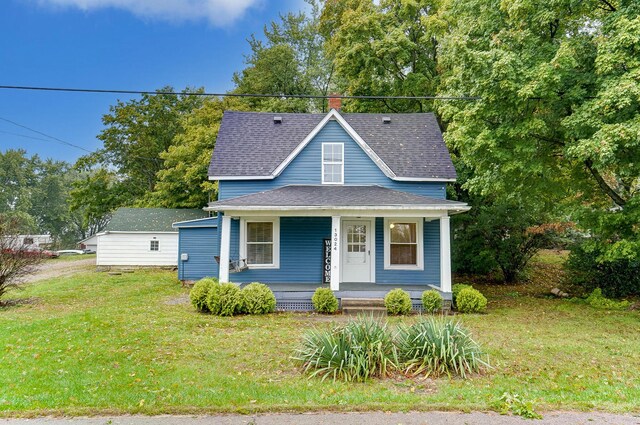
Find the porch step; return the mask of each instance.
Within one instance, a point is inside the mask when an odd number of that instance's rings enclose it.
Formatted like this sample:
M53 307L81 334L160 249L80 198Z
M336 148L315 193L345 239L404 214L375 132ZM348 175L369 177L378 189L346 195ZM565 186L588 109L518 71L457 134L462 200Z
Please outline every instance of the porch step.
M358 315L360 314L378 316L382 316L386 315L386 308L384 305L384 299L380 298L341 298L341 306L343 314L348 315Z
M346 308L363 307L383 307L385 306L383 298L341 298L341 305L342 309Z

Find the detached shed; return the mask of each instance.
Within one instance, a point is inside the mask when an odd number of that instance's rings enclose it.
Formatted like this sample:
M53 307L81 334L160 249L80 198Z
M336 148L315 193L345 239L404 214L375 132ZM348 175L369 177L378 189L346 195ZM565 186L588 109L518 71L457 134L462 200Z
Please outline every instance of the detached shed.
M218 221L218 217L212 217L208 218L173 223L173 227L179 231L178 255L178 278L184 281L197 280L203 277L209 276L213 277L217 276L219 267L214 257L219 254Z
M103 232L97 235L97 254L96 265L101 266L177 266L178 250L178 230L172 227L172 223L207 217L207 213L198 209L131 208L119 208L113 215L111 220Z

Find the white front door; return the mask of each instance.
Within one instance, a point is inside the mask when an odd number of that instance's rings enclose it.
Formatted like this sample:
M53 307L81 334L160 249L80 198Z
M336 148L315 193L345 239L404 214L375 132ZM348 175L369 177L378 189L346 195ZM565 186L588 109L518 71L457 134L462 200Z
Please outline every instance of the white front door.
M343 220L342 236L342 281L347 282L371 282L372 273L371 272L372 225L370 221L354 220Z

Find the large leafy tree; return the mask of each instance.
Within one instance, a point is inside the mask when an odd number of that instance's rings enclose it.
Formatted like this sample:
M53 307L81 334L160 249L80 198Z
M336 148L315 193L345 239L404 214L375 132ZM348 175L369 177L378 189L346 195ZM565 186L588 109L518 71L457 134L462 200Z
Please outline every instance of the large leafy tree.
M327 95L330 89L333 71L332 63L324 48L324 39L319 30L321 3L314 0L308 0L310 7L308 12L290 13L280 16L280 21L274 21L264 28L264 41L252 36L248 41L252 51L246 58L247 66L241 71L234 74L235 93L256 94L271 94L282 95L282 98L245 98L246 102L251 109L263 111L298 112L309 112L323 109L323 101L297 98L286 98L287 95Z
M447 12L456 19L456 25L443 40L440 64L444 71L441 94L479 96L481 100L469 103L457 102L443 104L440 110L448 124L447 141L460 154L460 158L473 172L465 187L476 193L495 194L537 207L568 205L573 216L596 234L608 233L621 243L609 246L620 253L616 245L624 244L626 255L638 256L637 231L625 217L636 216L638 168L640 69L638 65L640 46L640 26L637 3L630 1L596 0L592 1L560 0L552 2L523 1L519 2L455 0ZM609 221L627 225L614 231ZM589 214L576 214L584 205Z

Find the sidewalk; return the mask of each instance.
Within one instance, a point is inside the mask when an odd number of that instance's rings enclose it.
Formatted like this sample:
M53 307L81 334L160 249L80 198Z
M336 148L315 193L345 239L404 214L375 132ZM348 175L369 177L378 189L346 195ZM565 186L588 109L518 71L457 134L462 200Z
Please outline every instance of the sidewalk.
M621 415L602 413L562 412L547 412L542 420L528 420L514 416L502 416L496 413L420 412L397 413L369 412L371 413L324 413L290 414L232 415L190 416L134 416L55 418L50 417L30 419L0 419L0 425L278 425L282 424L311 425L336 424L343 425L454 425L460 424L469 425L501 425L524 424L547 425L602 425L640 425L640 415Z

